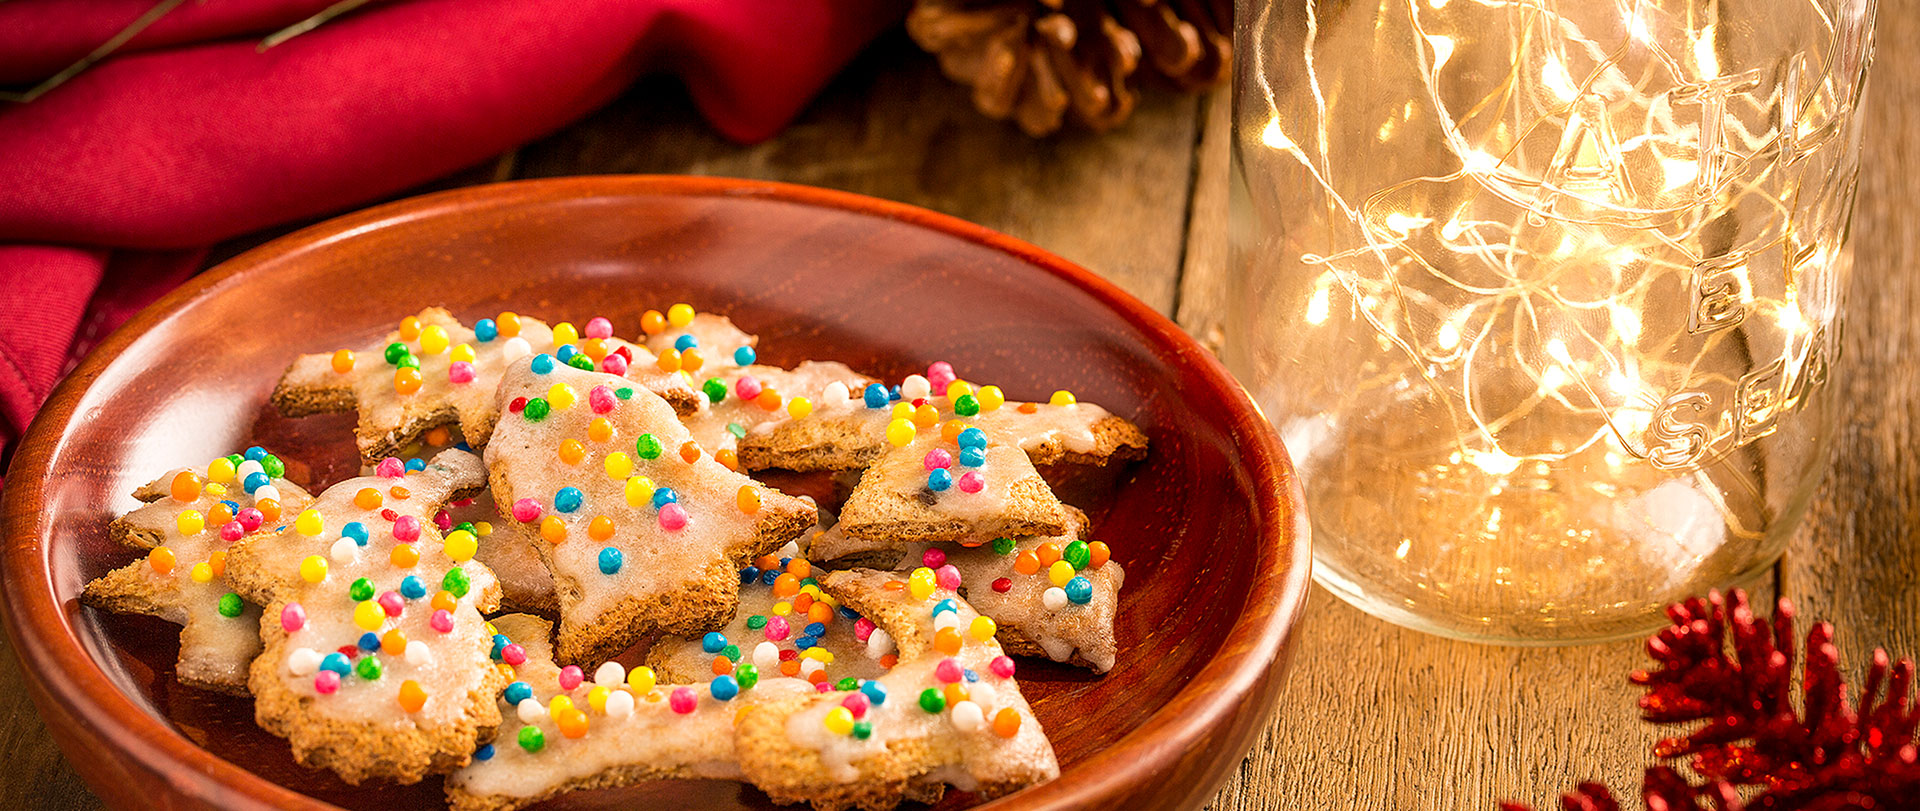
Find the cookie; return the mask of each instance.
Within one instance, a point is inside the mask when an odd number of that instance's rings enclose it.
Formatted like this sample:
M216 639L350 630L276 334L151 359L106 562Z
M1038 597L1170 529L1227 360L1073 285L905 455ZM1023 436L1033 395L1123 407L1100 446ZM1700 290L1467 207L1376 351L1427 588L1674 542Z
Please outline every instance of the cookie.
M479 490L485 483L484 465L474 454L449 449L414 471L396 458L381 461L375 476L347 480L327 489L304 512L283 517L283 527L238 542L228 556L228 574L238 592L264 606L260 634L265 648L249 670L257 723L265 730L288 740L297 761L312 768L329 768L351 785L377 778L409 783L463 766L480 741L490 739L499 720L495 698L509 679L492 661L493 639L480 612L494 609L499 590L490 571L473 559L478 543L471 533L458 529L442 537L433 520L445 503Z
M759 484L717 461L696 443L664 400L620 377L572 368L543 353L512 365L498 390L504 413L486 453L494 495L522 529L543 539L534 543L554 578L561 620L555 649L562 663L590 663L610 658L652 630L687 635L725 624L733 615L739 586L738 571L753 559L778 549L815 522L813 506Z
M809 802L819 811L853 808L888 808L906 799L935 801L948 783L990 799L1057 777L1059 769L1052 747L1013 678L1015 667L996 642L994 622L976 613L954 590L959 581L951 569L920 569L905 577L868 570L836 571L822 577L823 589L888 633L897 645L898 665L872 683L879 691L837 692L773 700L748 709L736 723L737 753L744 777L779 803Z
M247 535L275 526L284 513L297 514L312 499L303 489L283 478L284 463L257 446L246 452L213 460L203 474L187 468L173 471L134 491L135 498L147 503L110 523L111 538L146 555L89 583L82 592L81 603L105 611L155 616L182 626L175 676L182 684L218 692L246 696L249 665L261 650L258 606L242 599L229 585L226 570L228 546Z
M691 305L675 304L664 314L650 309L642 317L642 329L646 337L643 345L655 356L676 352L684 369L691 362L690 373L714 374L736 367L750 366L755 362L757 337L740 330L726 316L695 312Z
M661 369L657 359L643 348L611 337L611 324L601 317L588 322L584 339L568 322L549 327L539 320L506 312L493 319L482 319L469 329L441 308L429 308L405 320L380 343L357 351L348 349L300 356L289 366L273 392L272 401L284 416L357 411L356 439L363 459L369 462L398 454L430 428L455 423L474 448L486 445L498 416L493 397L500 375L509 363L541 351L581 358L576 363L627 375L690 413L699 402L685 375Z
M493 573L501 588L501 609L509 611L533 613L551 616L557 615L558 605L553 578L534 544L538 541L509 519L501 516L491 494L487 491L448 506L449 519L455 526L468 526L478 539L479 548L475 557Z
M952 431L962 423L950 420L942 430L929 426L918 429L906 419L897 419L889 430L897 447L880 457L863 474L842 507L838 529L855 538L901 546L914 543L961 542L1011 536L1064 534L1068 527L1068 513L1019 446L971 426Z
M868 655L868 644L878 629L822 590L814 577L823 572L814 568L791 544L778 555L763 556L741 571L740 603L733 620L724 627L693 638L665 636L651 644L647 662L663 680L691 682L734 673L740 664L752 664L759 675L799 678L813 684L836 683L845 678L866 679L878 677L894 664L893 656L881 654Z
M823 459L818 463L789 458L783 467L807 469L830 469L817 466L861 453L861 449L836 447L837 435L803 437L807 429L828 424L795 420L794 414L808 414L812 402L831 397L845 398L847 390L858 390L875 381L836 361L806 361L790 370L761 365L739 366L720 371L702 381L701 390L705 400L694 413L683 417L688 429L704 447L738 454L743 442L750 446L760 440L748 436L762 437L782 427L796 435L787 441L804 444L809 453ZM763 469L777 465L748 465L748 469Z
M778 677L724 676L707 683L677 685L660 681L647 667L628 672L616 663L605 663L589 674L555 664L548 640L551 624L530 615L508 615L494 620L495 629L512 640L508 661L516 661L514 682L503 692L499 710L507 720L499 740L477 751L472 764L446 778L446 794L454 811L508 811L568 792L630 785L651 780L681 778L740 779L734 751L733 720L742 709L760 701L815 693L815 688L804 680Z

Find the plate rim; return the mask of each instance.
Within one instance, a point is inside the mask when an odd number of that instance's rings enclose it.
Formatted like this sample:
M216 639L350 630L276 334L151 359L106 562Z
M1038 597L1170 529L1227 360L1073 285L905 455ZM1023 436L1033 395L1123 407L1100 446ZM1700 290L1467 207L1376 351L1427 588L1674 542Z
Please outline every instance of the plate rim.
M1276 692L1286 650L1304 607L1310 576L1310 533L1301 485L1280 440L1245 391L1214 356L1168 318L1094 273L1023 240L926 208L844 191L773 181L685 175L591 175L517 180L471 186L409 197L342 214L269 241L201 273L142 310L99 343L55 388L18 441L0 498L0 615L38 713L75 770L85 756L100 756L99 769L138 770L172 786L184 798L227 807L333 809L339 807L281 785L211 753L133 703L88 654L54 589L40 528L50 463L67 437L77 406L108 367L160 322L276 259L376 230L463 209L509 207L558 198L659 196L762 199L879 217L945 234L1011 255L1029 266L1066 281L1170 347L1229 403L1231 429L1254 483L1255 512L1268 518L1247 603L1212 658L1164 705L1133 730L1053 780L979 807L1079 807L1124 803L1156 771L1138 765L1180 759L1196 742L1232 726L1229 715ZM1242 758L1274 708L1270 701L1239 732ZM1229 770L1215 767L1206 790L1216 787ZM91 789L102 791L94 774L81 773Z

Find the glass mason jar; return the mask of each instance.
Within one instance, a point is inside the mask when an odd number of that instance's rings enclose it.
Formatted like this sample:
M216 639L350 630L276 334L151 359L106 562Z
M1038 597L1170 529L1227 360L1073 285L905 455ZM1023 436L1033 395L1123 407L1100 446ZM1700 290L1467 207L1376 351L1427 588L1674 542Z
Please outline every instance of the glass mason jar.
M1635 636L1660 624L1664 604L1759 574L1779 556L1828 464L1835 406L1829 368L1838 359L1859 151L1859 110L1870 53L1874 0L1410 0L1241 2L1235 118L1234 269L1239 286L1228 316L1226 356L1297 458L1313 523L1316 578L1340 597L1385 619L1448 636L1528 645Z

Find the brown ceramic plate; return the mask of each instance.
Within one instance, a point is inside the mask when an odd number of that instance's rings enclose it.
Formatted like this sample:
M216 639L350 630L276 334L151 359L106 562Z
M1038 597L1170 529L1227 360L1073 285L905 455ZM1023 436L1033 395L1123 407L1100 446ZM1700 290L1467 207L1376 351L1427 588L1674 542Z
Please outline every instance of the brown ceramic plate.
M106 340L55 392L21 444L4 487L4 617L40 711L75 768L108 801L120 807L397 808L441 805L440 782L354 788L294 764L285 744L253 727L251 703L174 684L175 628L158 620L103 615L76 602L85 582L132 557L108 541L107 521L135 504L128 492L162 471L262 443L318 488L354 474L351 416L281 419L266 402L280 371L295 354L364 344L425 305L444 305L468 321L509 308L551 320L609 316L620 335L637 334L640 313L680 301L727 314L760 336L764 363L832 358L893 380L943 358L970 379L994 382L1019 399L1041 399L1062 387L1140 423L1153 448L1094 509L1097 531L1126 569L1119 665L1104 678L1047 662L1023 662L1021 683L1061 757L1062 777L992 804L996 808L1175 807L1202 803L1240 762L1275 705L1284 650L1308 583L1307 532L1299 489L1278 440L1224 369L1171 322L1096 276L1030 245L927 210L855 195L788 185L687 177L591 177L485 185L401 201L325 222L240 256L175 291ZM551 806L767 807L763 794L732 783L691 781L567 796ZM978 798L951 793L943 807L968 806Z

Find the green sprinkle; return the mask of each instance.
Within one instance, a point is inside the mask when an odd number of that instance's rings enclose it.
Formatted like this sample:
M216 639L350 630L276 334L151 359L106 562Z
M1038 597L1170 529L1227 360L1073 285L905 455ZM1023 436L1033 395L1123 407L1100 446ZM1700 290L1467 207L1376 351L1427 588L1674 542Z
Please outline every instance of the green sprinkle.
M536 397L529 400L524 407L524 415L527 420L536 422L545 418L551 411L550 405L544 398Z
M240 616L244 609L244 605L241 599L237 594L229 592L220 597L218 603L218 610L224 617L233 618Z
M994 539L992 548L996 554L1003 555L1012 554L1016 548L1016 544L1010 537L1001 537Z
M382 668L377 658L370 654L362 657L355 665L355 672L361 678L369 681L378 680L382 673Z
M939 714L945 707L945 701L939 690L935 688L926 688L920 695L918 701L921 708L931 714Z
M404 358L410 357L411 353L408 347L404 343L396 342L389 345L385 350L384 356L387 363L395 366L399 366Z
M981 409L976 397L970 393L956 398L953 403L953 408L956 414L969 417L977 415Z
M757 667L752 664L740 664L735 671L734 676L741 690L751 689L758 681Z
M373 598L375 591L375 585L367 578L363 577L355 580L350 586L349 595L354 602L362 602Z
M471 534L477 534L477 528L473 522L462 522L454 527L455 530L461 531L465 531Z
M737 438L744 438L746 434L746 429L739 422L730 422L726 427L727 432Z
M240 454L229 454L225 458L236 467L244 461L244 457Z
M852 677L844 677L835 684L834 690L846 692L855 690L859 688L858 680Z
M1074 540L1065 547L1062 553L1062 559L1068 562L1076 571L1086 568L1090 563L1091 554L1089 546L1086 542L1079 540Z
M622 387L615 390L615 393L618 398L624 400L631 399L635 392L633 388L629 387Z
M732 662L738 662L741 657L741 652L737 644L728 644L720 653Z
M467 574L460 567L455 567L448 570L442 581L442 588L457 597L465 597L470 590L471 582Z
M869 721L862 720L855 723L852 729L852 734L856 739L865 740L871 737L873 730L873 724Z
M653 433L643 433L636 440L636 454L644 459L655 459L660 457L663 451L663 447L659 439Z
M751 630L758 630L764 627L767 623L767 618L763 615L756 614L749 617L746 623L747 627Z
M575 355L567 361L567 365L577 369L588 371L595 371L595 365L591 358L582 353Z
M285 465L279 458L271 454L267 454L261 461L263 471L271 478L283 478L285 471Z
M411 368L416 370L420 368L420 362L418 358L411 355L407 355L399 360L395 365L401 368Z
M541 751L544 747L544 735L538 727L528 725L521 728L518 734L518 742L525 751L532 753Z
M710 378L702 384L702 389L712 403L718 403L725 399L727 391L726 384L717 378Z

